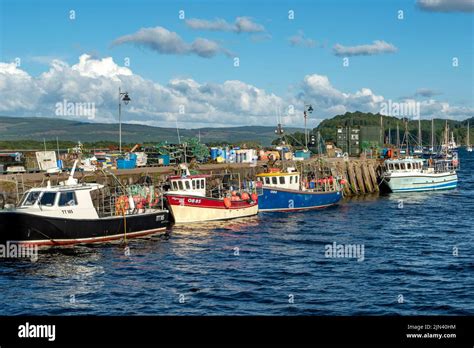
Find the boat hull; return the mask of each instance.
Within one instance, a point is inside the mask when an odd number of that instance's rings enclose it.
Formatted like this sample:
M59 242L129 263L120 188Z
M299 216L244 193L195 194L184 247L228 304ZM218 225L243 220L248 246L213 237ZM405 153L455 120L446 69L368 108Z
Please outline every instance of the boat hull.
M124 238L124 218L120 216L116 217L96 219L69 219L49 217L13 211L0 212L0 242L4 243L8 241L22 244L39 245L60 245L85 244L118 240ZM160 211L141 214L131 215L127 216L126 221L127 230L126 238L135 238L153 234L163 230L168 226L169 220L169 211Z
M315 192L301 191L277 188L271 188L263 187L263 194L259 196L259 211L263 212L282 211L290 211L307 210L324 208L335 205L342 199L342 193L338 191L330 192Z
M387 186L390 191L395 193L402 192L409 192L432 191L449 189L453 189L457 187L457 173L435 173L431 174L421 173L416 175L412 175L408 174L404 175L387 175L383 177L383 183Z
M222 199L217 199L205 197L188 195L166 194L166 198L174 219L174 222L178 224L232 219L246 217L256 215L258 212L258 206L257 202L239 201L231 201L231 207L227 208Z

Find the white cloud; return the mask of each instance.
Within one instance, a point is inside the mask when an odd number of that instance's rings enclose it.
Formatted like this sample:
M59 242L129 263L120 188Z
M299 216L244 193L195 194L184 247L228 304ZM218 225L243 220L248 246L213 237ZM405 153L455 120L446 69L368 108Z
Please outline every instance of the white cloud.
M163 27L158 26L153 28L143 28L135 33L120 37L113 41L112 45L115 46L129 43L151 49L161 54L173 54L177 55L194 54L206 58L210 58L220 53L223 53L229 55L228 51L220 46L217 42L202 38L198 38L190 44L186 43L176 32L172 32Z
M214 20L206 20L193 18L185 21L186 25L190 28L194 30L224 31L230 32L243 33L256 33L265 32L265 27L255 22L249 17L237 17L233 23L229 23L223 19L218 18Z
M387 53L395 53L398 49L394 45L386 42L382 40L375 40L372 44L368 44L355 46L344 46L340 44L336 44L333 48L333 51L336 56L346 56L369 55L373 55Z
M304 34L304 32L300 30L298 33L293 36L291 36L288 40L291 46L300 46L307 47L311 48L316 46L316 41L310 38L307 38Z
M295 103L299 104L306 103L311 103L315 109L314 113L325 118L349 111L378 112L380 109L380 104L385 97L374 94L369 88L364 88L354 93L345 93L335 88L330 82L327 76L313 74L305 76L301 86L301 91L296 98Z
M354 92L342 91L333 86L327 76L315 74L307 75L292 94L284 96L276 95L256 86L237 80L230 80L219 83L199 82L191 78L174 78L166 84L159 84L135 74L129 69L118 65L110 58L97 59L87 55L82 55L77 63L71 66L61 60L54 60L48 70L38 76L34 77L12 63L0 63L0 111L1 115L59 117L55 115L55 104L65 101L80 103L94 103L96 111L94 122L117 122L117 110L118 88L128 91L132 100L130 104L124 107L124 122L170 127L174 127L177 117L181 127L193 128L207 126L274 125L276 118L276 108L280 106L285 125L303 126L302 108L303 103L311 103L315 110L311 118L310 126L316 126L316 119L322 119L350 111L380 112L380 104L386 99L366 87ZM470 115L474 112L473 108L452 106L448 103L430 99L423 102L421 108L422 117L443 117L462 118ZM292 114L286 115L291 104L297 110ZM179 114L180 106L184 106L185 114ZM86 121L86 118L74 117L79 121Z
M423 10L427 11L436 12L474 12L474 0L417 0L417 6Z

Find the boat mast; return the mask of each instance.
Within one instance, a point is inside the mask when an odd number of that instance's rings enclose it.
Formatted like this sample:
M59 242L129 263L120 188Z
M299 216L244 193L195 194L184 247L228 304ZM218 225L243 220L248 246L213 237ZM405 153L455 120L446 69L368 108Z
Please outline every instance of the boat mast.
M445 143L445 150L446 156L447 156L449 149L448 150L449 144L449 133L448 126L448 122L446 119L445 130L445 135L444 139Z
M432 118L431 127L431 151L434 152L434 118Z
M422 141L421 124L421 117L419 117L418 122L418 144L421 148L422 146Z
M383 117L381 114L380 119L380 146L383 147L384 143L384 138L383 134L384 136L383 123Z
M467 129L467 142L466 147L470 147L470 129L469 131L470 125L468 120Z
M409 138L408 127L408 120L405 120L405 133L404 137L406 142L406 156L409 156L409 141L408 136Z
M400 148L400 137L399 128L399 124L397 120L397 148Z

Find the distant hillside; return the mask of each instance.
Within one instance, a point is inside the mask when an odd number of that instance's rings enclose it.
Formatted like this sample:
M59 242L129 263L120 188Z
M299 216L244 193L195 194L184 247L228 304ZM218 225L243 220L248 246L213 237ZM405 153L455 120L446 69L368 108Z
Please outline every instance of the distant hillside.
M118 142L118 124L88 123L61 119L30 117L6 117L0 116L0 141L9 141L28 140L32 141L55 140L57 136L60 141L75 141L88 142L109 141ZM243 127L186 129L179 129L180 137L184 138L197 137L200 132L202 142L208 143L223 142L235 143L245 141L254 141L266 146L271 144L275 137L274 126L245 126ZM164 141L178 143L177 131L175 128L164 128L130 124L122 124L122 138L124 143L156 143ZM299 128L288 128L288 132L296 132Z
M320 131L323 138L328 141L336 141L336 135L337 127L353 125L356 126L380 126L380 114L365 113L359 112L348 112L343 115L338 115L332 118L322 121L312 132ZM400 137L403 137L404 129L404 124L401 118L383 115L383 123L385 134L388 135L389 128L391 131L392 140L395 141L397 123L400 129ZM467 120L462 121L448 120L448 124L451 131L452 131L457 142L465 143L467 132ZM422 120L421 124L423 143L428 145L431 140L431 120ZM446 119L434 119L435 138L439 140L442 136L442 133L445 127ZM418 120L409 120L408 125L408 131L413 137L417 138L418 134ZM474 116L469 119L471 125L470 130L470 135L471 143L474 142Z

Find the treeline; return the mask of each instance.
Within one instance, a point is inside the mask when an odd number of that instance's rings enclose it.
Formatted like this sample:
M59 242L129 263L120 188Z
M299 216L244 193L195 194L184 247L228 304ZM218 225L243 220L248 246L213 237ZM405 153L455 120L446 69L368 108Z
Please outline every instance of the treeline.
M392 143L396 142L396 130L398 125L400 132L400 138L402 138L405 130L405 119L377 114L358 112L348 112L323 121L315 128L310 130L310 134L316 135L318 130L325 141L329 141L336 142L337 128L341 126L373 126L380 127L380 118L382 115L384 133L387 137L390 131ZM474 141L474 117L462 121L448 120L449 129L451 130L457 143L465 144L467 133L467 123L470 122L470 138L472 144ZM421 127L423 144L431 144L431 132L432 124L431 120L421 120ZM446 119L434 119L434 126L435 142L439 144L442 138L446 123ZM284 137L284 140L292 145L297 146L304 143L304 133L297 132ZM412 138L418 139L418 120L408 119L408 131ZM273 144L277 144L283 139L276 139Z

